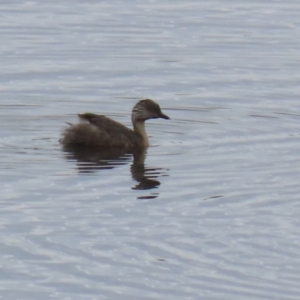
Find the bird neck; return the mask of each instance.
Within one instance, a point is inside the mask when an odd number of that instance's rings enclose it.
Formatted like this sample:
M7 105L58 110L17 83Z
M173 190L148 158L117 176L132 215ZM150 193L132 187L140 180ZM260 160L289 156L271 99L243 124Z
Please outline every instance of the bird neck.
M142 137L143 145L144 147L148 147L149 146L149 142L147 134L145 128L145 122L143 121L137 121L133 123L134 131L136 133Z

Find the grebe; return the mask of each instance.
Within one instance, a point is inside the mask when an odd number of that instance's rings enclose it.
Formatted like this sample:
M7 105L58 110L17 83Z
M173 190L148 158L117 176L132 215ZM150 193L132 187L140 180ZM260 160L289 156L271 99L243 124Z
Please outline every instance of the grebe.
M91 113L78 114L81 121L86 121L74 125L70 125L62 134L60 141L61 144L66 147L74 145L96 146L107 147L120 147L131 150L138 148L147 148L149 145L148 137L145 128L145 121L149 119L154 119L158 118L169 119L167 115L163 114L159 105L151 99L145 99L139 101L133 108L131 117L133 126L133 130L132 130L121 124L105 116Z

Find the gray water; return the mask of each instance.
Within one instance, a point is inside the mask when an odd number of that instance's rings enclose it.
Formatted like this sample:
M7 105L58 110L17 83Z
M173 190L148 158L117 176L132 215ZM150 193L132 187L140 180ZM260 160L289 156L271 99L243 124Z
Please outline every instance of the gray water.
M300 288L299 185L300 155L300 58L299 1L129 1L1 1L0 6L1 67L0 78L0 178L1 183L0 218L0 299L76 299L80 300L107 299L299 299ZM67 126L64 122L76 122L76 113L87 111L104 114L130 127L131 107L141 98L150 98L158 102L171 120L152 120L146 123L151 145L143 159L116 153L79 153L63 152L58 142L61 131Z

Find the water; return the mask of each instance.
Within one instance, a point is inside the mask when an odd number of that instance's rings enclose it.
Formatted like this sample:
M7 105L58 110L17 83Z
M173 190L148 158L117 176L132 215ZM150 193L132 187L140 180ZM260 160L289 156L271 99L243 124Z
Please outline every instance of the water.
M2 1L0 24L1 45L0 104L0 177L1 181L0 220L0 299L278 299L298 299L300 274L299 203L300 136L299 71L300 24L298 14L300 4L296 1L232 1L228 3L215 0L207 3L196 1L88 1L84 3L77 1ZM89 111L105 114L129 126L131 107L140 99L149 97L157 101L172 120L153 120L146 123L151 145L144 157L115 153L69 153L61 150L58 140L66 122L76 122L76 113Z

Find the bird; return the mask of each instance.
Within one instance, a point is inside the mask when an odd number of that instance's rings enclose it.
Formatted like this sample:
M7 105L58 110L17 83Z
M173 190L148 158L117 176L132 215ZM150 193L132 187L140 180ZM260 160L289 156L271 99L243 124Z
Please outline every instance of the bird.
M129 150L141 149L149 147L149 142L145 127L145 121L149 119L154 119L158 118L167 119L171 119L162 112L160 107L157 103L150 99L144 99L137 102L133 108L131 118L133 126L133 130L114 120L106 116L92 113L77 114L81 122L74 124L69 124L69 127L64 130L61 137L60 142L64 147L84 145L82 146L103 147L117 147Z

